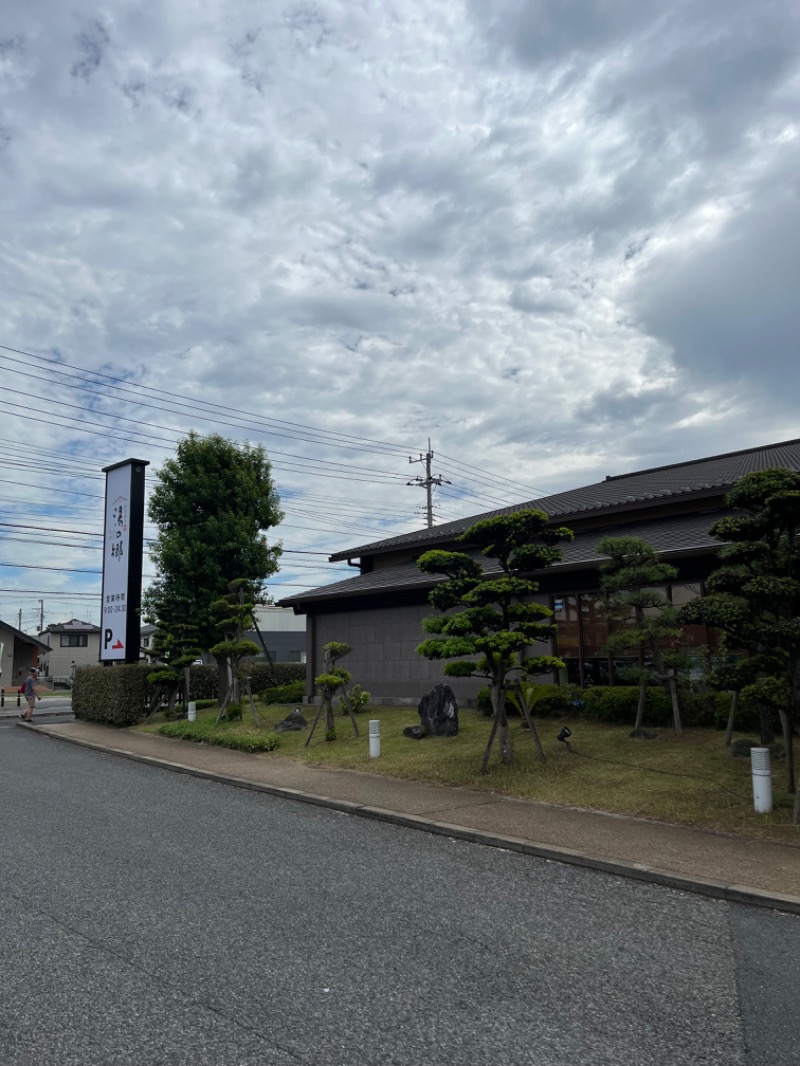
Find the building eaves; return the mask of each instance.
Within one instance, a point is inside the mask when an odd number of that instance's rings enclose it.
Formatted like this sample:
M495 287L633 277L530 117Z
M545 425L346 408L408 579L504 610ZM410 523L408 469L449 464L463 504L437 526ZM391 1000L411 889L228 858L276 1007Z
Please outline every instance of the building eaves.
M710 536L709 527L720 514L693 514L647 521L643 519L618 525L610 525L577 533L574 540L560 545L564 558L543 573L551 573L566 569L592 569L603 561L597 550L601 540L607 536L635 536L644 539L666 558L692 552L703 553L717 550L721 543ZM407 590L430 588L443 579L420 572L414 560L358 575L348 579L291 596L280 601L281 605L295 606L360 596L371 596ZM489 562L474 553L468 553L481 562L487 574L492 572Z
M37 646L41 650L47 652L52 650L50 646L39 638L33 637L14 627L7 623L0 620L0 625L9 631L16 638L24 642Z

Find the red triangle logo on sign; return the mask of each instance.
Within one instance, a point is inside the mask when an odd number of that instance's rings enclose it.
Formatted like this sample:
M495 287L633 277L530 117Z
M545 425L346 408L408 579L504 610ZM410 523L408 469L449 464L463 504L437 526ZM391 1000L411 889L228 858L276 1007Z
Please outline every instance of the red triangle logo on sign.
M124 649L124 645L119 639L112 645L112 649L115 650L120 649Z

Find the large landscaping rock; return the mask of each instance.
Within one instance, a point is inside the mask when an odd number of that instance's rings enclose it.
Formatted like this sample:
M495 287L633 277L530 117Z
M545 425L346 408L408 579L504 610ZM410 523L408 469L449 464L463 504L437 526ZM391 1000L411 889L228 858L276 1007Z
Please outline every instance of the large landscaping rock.
M277 723L273 730L276 732L299 731L308 726L308 723L298 708L294 710L284 719Z
M430 736L453 736L458 734L458 708L455 696L450 687L444 684L439 684L429 693L422 697L418 709L422 726Z

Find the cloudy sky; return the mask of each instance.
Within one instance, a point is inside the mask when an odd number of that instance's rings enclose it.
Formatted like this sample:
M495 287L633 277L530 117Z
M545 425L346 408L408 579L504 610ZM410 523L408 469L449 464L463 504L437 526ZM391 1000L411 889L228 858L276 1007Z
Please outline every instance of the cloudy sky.
M425 470L408 462L433 444L439 522L636 469L800 436L798 369L800 237L800 8L794 0L373 0L162 0L9 2L0 29L0 480L0 617L33 632L42 599L47 623L75 616L99 622L98 576L101 554L103 466L131 456L148 460L154 472L190 428L266 445L287 516L277 534L287 549L275 596L344 576L321 555L423 525L424 491L405 483Z

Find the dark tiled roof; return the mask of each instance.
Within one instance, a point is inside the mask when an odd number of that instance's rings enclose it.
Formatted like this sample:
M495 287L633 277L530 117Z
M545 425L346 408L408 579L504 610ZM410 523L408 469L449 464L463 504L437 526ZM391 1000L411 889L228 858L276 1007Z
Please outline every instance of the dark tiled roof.
M718 548L720 544L709 535L708 528L719 514L700 513L649 521L645 519L616 526L609 526L577 533L574 541L562 544L563 560L548 569L548 573L566 569L579 569L598 565L602 557L596 552L602 537L627 535L641 537L668 558L682 553L705 552ZM413 560L399 565L380 569L283 599L282 604L290 605L324 601L356 596L369 596L398 591L402 589L423 589L432 587L440 578L422 573ZM480 556L476 556L489 573L490 562Z
M100 627L96 625L76 619L71 619L70 621L60 624L55 624L48 626L45 632L56 633L92 633L100 631Z
M373 542L331 555L331 561L382 553L397 548L420 547L453 539L480 519L511 513L531 507L544 511L550 518L564 520L574 517L615 510L661 500L669 500L699 493L724 492L745 474L773 467L800 470L800 439L611 477L601 482L478 515L470 516L430 529L425 529Z

